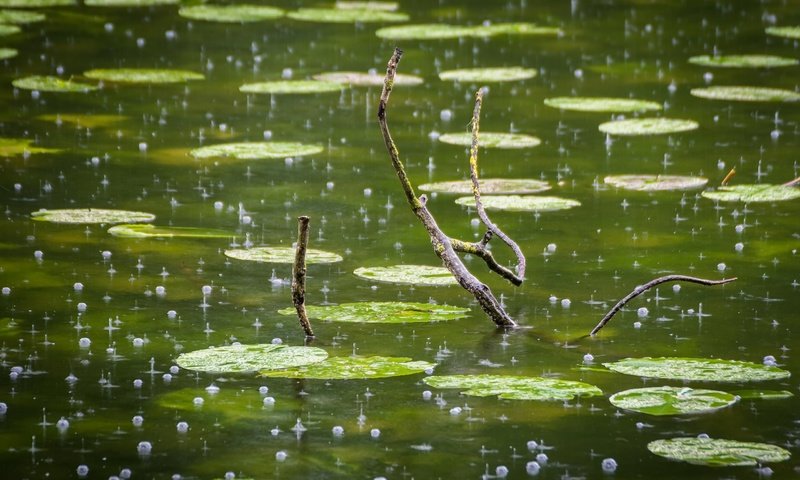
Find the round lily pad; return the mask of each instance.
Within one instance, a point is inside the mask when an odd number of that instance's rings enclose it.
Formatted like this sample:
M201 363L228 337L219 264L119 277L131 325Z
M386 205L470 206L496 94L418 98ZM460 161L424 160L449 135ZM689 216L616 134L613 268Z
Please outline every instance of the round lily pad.
M616 407L656 416L704 413L709 412L730 406L738 401L738 396L722 391L663 386L659 387L640 388L627 390L612 395L608 400Z
M627 136L665 134L689 131L697 129L699 126L697 122L690 120L682 119L660 118L644 118L640 119L632 119L613 121L602 123L598 127L601 132L614 135Z
M462 82L484 82L488 83L495 82L518 81L533 78L538 74L537 70L528 68L518 67L498 67L496 68L480 68L460 69L444 71L439 74L440 80L448 80Z
M175 362L182 368L196 371L222 373L237 373L284 369L322 362L329 356L325 350L316 347L277 345L273 344L255 344L251 345L235 344L230 346L212 347L179 355Z
M479 182L481 194L486 195L508 195L515 194L519 195L537 193L551 189L551 187L548 182L534 179L511 179L489 178L480 178ZM459 180L455 181L448 181L423 184L418 187L421 191L433 191L441 193L451 193L465 195L472 194L472 184L471 180Z
M482 204L486 210L493 210L519 212L546 212L564 210L580 206L580 202L576 200L550 196L516 195L495 195L482 198ZM467 197L459 197L455 202L460 205L475 208L475 200L473 196Z
M721 439L686 437L680 437L669 439L658 440L648 443L647 448L654 454L674 460L684 461L691 464L718 467L741 466L756 466L762 463L780 462L788 460L791 456L790 452L780 447L769 444Z
M334 8L341 9L370 10L390 11L394 11L398 10L399 6L397 2L372 1L369 0L365 1L337 1Z
M205 78L203 74L185 70L165 69L151 69L121 68L119 69L95 69L85 72L84 75L89 78L106 81L124 83L180 83L192 80L202 80Z
M624 98L600 97L555 97L544 99L545 106L566 110L587 112L629 112L652 111L658 111L662 109L661 104L651 101L640 100Z
M193 158L202 159L220 157L227 157L242 160L273 159L280 159L290 157L296 157L317 154L324 150L322 146L291 142L243 142L239 143L232 143L212 145L191 150L189 153Z
M174 5L180 3L180 0L84 0L84 5L95 7L142 7L151 6Z
M279 18L285 15L285 11L279 8L259 5L245 4L238 4L236 5L194 5L181 7L178 12L180 16L194 20L229 23L244 23L264 21Z
M557 28L541 26L530 23L499 23L488 25L466 26L443 24L421 24L387 27L376 30L376 35L381 38L393 40L426 40L468 38L466 37L483 38L502 35L557 35L562 32Z
M65 80L55 76L29 76L12 81L12 85L17 88L23 89L50 92L83 93L99 89L95 85L69 80Z
M46 17L44 14L37 12L32 12L16 10L0 10L0 24L26 24L44 21Z
M691 381L745 382L750 381L761 381L782 379L790 377L790 372L777 367L769 366L743 361L701 358L659 357L659 358L645 357L641 358L628 358L615 362L602 364L614 372L644 377Z
M644 191L685 190L700 188L707 184L708 179L703 177L671 175L630 175L612 175L604 178L604 182L615 187L622 188L627 190Z
M0 138L0 156L4 157L8 157L21 154L24 155L40 153L56 153L61 150L31 146L34 140L28 139L6 138Z
M425 383L435 388L454 388L461 389L461 394L480 397L497 396L502 399L525 400L568 400L578 397L588 397L602 395L602 391L596 386L582 382L556 379L552 378L499 375L479 374L477 375L464 375L432 376L422 379Z
M18 52L16 49L10 48L0 48L0 60L3 60L11 58L17 56Z
M319 306L305 305L309 317L325 321L359 323L426 323L458 319L465 317L469 309L460 307L422 303L400 302L357 302L326 306ZM297 311L293 308L278 310L282 315L294 315Z
M63 6L72 6L77 4L76 0L0 0L0 8L41 8Z
M792 200L800 197L800 188L782 185L758 184L742 184L730 186L719 186L715 191L705 191L701 193L703 197L718 201L729 202L771 202Z
M800 26L781 26L779 27L770 27L766 28L766 33L770 35L782 37L792 39L800 39Z
M541 140L536 137L524 134L491 132L480 132L479 137L479 146L486 148L515 149L530 148L535 147L541 144ZM468 132L441 134L438 141L449 144L463 146L471 146L472 142L472 134Z
M424 361L414 361L406 357L391 357L373 356L351 357L331 357L320 363L283 370L260 371L261 376L269 377L317 379L368 379L393 377L417 374L433 368L437 365Z
M344 84L334 82L313 80L280 80L245 84L239 87L239 91L245 93L270 94L305 94L322 93L339 92L346 87Z
M790 90L773 88L745 86L711 86L713 87L697 88L693 89L689 92L694 96L705 99L735 101L756 102L793 102L800 101L800 94Z
M366 8L361 9L349 8L337 8L333 9L321 8L301 8L296 11L289 12L288 17L295 20L325 23L376 23L401 22L408 21L410 17L404 13L382 10Z
M165 227L148 224L125 224L111 227L107 232L114 236L126 238L172 238L176 237L197 238L229 238L236 235L230 232L219 230L194 227Z
M790 398L794 396L792 392L784 390L754 390L737 390L730 392L735 395L736 395L743 400L773 400Z
M738 68L767 68L793 66L800 64L796 59L771 55L762 55L755 54L751 55L732 55L712 56L706 55L689 57L690 63L702 66L709 67Z
M91 208L87 209L58 209L48 210L42 209L31 214L33 220L57 223L78 224L101 224L151 222L155 219L155 215L144 212L131 211L108 209L98 209Z
M14 25L10 25L0 24L0 36L6 36L15 34L20 32L21 30L18 26Z
M376 73L368 73L345 71L339 72L327 72L311 76L315 80L325 82L329 82L346 85L359 86L383 86L384 82L384 76ZM394 85L399 85L412 86L421 84L424 82L422 78L414 75L404 74L396 74L394 81Z
M234 259L267 263L278 263L293 264L295 260L295 248L289 247L255 247L247 249L229 249L224 252L226 256ZM333 263L342 261L343 259L340 255L330 252L312 249L306 249L306 262L312 264Z
M387 267L361 267L356 269L353 273L357 276L369 280L382 282L426 286L435 286L456 285L457 281L450 272L446 268L433 266L421 265L394 265Z

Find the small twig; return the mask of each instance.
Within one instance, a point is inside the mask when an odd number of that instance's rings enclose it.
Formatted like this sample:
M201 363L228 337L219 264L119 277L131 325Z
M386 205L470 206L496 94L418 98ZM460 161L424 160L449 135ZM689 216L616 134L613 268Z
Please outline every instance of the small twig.
M728 283L736 280L736 277L728 279L716 280L710 280L694 277L682 275L667 275L650 281L643 285L638 286L631 292L617 303L601 320L590 333L592 337L609 322L614 315L633 299L653 287L663 283L677 281L682 281L700 284L710 286Z
M305 286L306 264L305 260L308 241L309 217L301 215L298 219L298 237L292 275L292 297L293 303L297 311L299 322L305 333L307 338L313 338L314 334L305 309Z
M783 186L789 186L787 187L796 186L799 184L800 184L800 177L798 177L796 178L783 184Z
M736 170L734 166L723 179L720 184L722 186L726 186L729 181L735 176L736 172Z

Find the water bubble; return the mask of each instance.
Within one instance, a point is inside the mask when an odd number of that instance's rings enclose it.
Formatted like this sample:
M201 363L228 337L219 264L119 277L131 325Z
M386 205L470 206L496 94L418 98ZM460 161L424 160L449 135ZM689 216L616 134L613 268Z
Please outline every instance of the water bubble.
M144 38L137 38L136 43L137 47L141 48L144 47L146 42Z
M335 436L341 436L344 434L344 430L342 426L334 426L332 429L332 434Z
M674 284L672 287L672 289L674 293L678 293L681 289L681 286L678 284Z
M497 466L495 470L496 476L500 478L504 478L508 476L509 470L506 466L500 465L502 466Z
M576 69L574 72L574 74L575 78L580 79L584 78L583 77L583 70L581 69Z
M370 430L370 436L375 439L380 437L381 433L380 429L374 428Z
M177 36L176 32L173 30L169 30L165 31L165 38L168 40L174 40Z
M84 348L89 348L91 344L91 340L89 338L83 337L79 339L79 347Z
M212 291L212 287L208 285L204 285L203 287L202 285L201 291L203 295L210 295Z
M177 365L173 365L169 368L169 372L174 375L177 375L180 371L180 367L177 366Z
M637 321L633 323L633 327L636 329L640 329L642 325L641 322Z
M364 196L367 197L371 197L372 193L372 189L370 188L365 188L363 191Z
M538 449L539 445L535 440L529 440L526 444L527 447L530 452L531 450L531 452L537 449Z
M288 455L285 451L277 451L275 455L275 459L280 462L281 462L285 461Z
M114 24L110 22L108 22L104 24L104 30L109 33L114 31Z
M551 295L548 299L551 304L556 304L558 300L558 299L555 295Z
M706 72L705 74L704 72L703 78L706 83L710 83L713 79L714 75L710 72Z
M133 387L137 389L138 389L142 388L143 384L143 380L137 378L133 380Z
M601 465L603 472L608 473L612 473L616 471L617 467L617 463L615 459L611 458L606 458L602 460Z
M270 140L272 137L272 131L270 130L264 130L262 135L264 140Z
M737 233L741 233L743 232L745 227L741 224L737 224L735 227L736 234Z
M283 343L282 339L278 337L271 339L271 343L274 345L279 345Z
M220 211L224 208L224 203L221 201L215 201L213 205L215 210Z
M448 109L443 109L440 113L440 119L443 121L447 122L451 120L453 115L452 111Z
M177 312L174 310L169 310L167 313L167 317L170 319L175 319L177 316Z
M460 415L462 412L462 408L457 406L450 409L449 414L455 416Z
M162 375L162 379L164 383L170 383L172 380L172 374L168 373L166 373Z
M567 298L561 300L561 306L564 308L569 308L571 305L571 300Z
M6 295L4 296L10 295L11 291L10 287L3 287L2 290L2 295Z
M766 355L763 359L763 364L766 366L777 366L777 362L775 357L772 355Z
M65 417L62 417L56 422L56 426L58 430L63 431L67 430L70 426L69 422Z
M132 341L133 346L139 348L137 347L142 347L144 344L144 340L141 338L135 337Z
M150 455L152 450L152 446L151 442L147 441L142 441L137 444L137 452L141 455Z
M73 286L74 291L78 292L82 292L84 287L84 285L80 282L75 282Z
M203 405L204 403L204 399L201 397L195 397L193 400L193 405L198 406L198 407Z
M267 394L269 390L267 386L260 386L258 391L261 395L265 395Z
M741 242L737 242L734 246L735 251L738 252L742 252L744 248L744 244Z
M8 411L8 407L6 403L2 402L0 402L0 415L4 415Z
M281 77L283 79L291 79L293 75L293 71L292 69L287 67L282 70Z
M637 316L640 317L644 317L648 316L649 312L649 310L645 307L641 307L637 309Z
M434 130L429 133L428 136L431 141L435 141L439 139L440 135L441 135L440 132Z
M189 428L189 424L185 421L181 421L176 424L176 429L178 433L184 433L188 432Z
M155 293L159 296L163 296L166 295L166 290L164 286L157 286L155 289Z
M541 469L541 467L539 463L535 461L531 461L526 463L526 470L527 474L531 476L535 476L539 474Z
M583 356L583 363L588 364L590 364L594 362L594 357L592 354L588 353Z
M263 399L263 405L266 407L273 406L275 403L275 398L270 396L268 396Z
M558 246L554 243L549 243L546 248L548 253L553 253L556 251L557 247Z
M432 397L432 392L428 390L426 390L422 392L423 401L424 400L430 400Z
M697 435L698 440L699 439L704 440L710 439L710 437L708 434L704 433L701 433Z
M721 272L726 270L727 267L726 264L721 262L717 266L717 270Z
M212 384L205 388L205 390L206 392L213 395L219 393L220 389L219 387L213 384Z
M639 430L641 430L645 428L645 424L642 422L636 422L635 427Z
M87 476L89 472L89 468L87 465L81 464L76 468L76 472L79 477L85 477Z
M134 427L140 427L143 425L144 419L141 415L135 415L132 419L131 421Z
M120 472L119 476L123 479L130 479L132 475L132 471L128 468L123 468Z
M546 465L549 459L547 455L544 453L540 453L535 456L536 460L539 464L543 466Z
M34 258L37 260L42 260L44 255L42 251L41 250L38 250L34 251Z
M144 153L146 152L148 148L148 144L145 142L141 142L138 144L138 148L140 152Z

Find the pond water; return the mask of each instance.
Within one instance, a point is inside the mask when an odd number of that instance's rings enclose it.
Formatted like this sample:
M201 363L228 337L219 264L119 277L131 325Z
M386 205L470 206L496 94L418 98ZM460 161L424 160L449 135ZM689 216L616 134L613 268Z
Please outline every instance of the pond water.
M506 2L401 0L409 24L530 22L560 29L560 34L392 40L374 34L388 22L317 23L282 17L251 23L218 23L180 17L177 5L104 7L79 5L35 8L46 17L0 39L0 47L19 51L2 62L0 137L31 140L26 152L0 144L0 288L0 461L3 478L289 478L528 478L748 478L797 476L800 423L797 380L800 201L722 202L703 197L736 168L729 185L783 184L799 176L800 108L796 102L740 102L691 96L692 88L732 85L798 90L798 67L724 68L689 63L697 55L767 54L798 59L799 41L765 34L765 27L800 25L797 3L789 1L596 1ZM321 72L375 70L381 76L396 43L405 51L398 73L420 76L422 85L395 85L388 121L413 185L468 178L467 148L437 141L439 134L468 132L478 82L439 80L442 70L520 66L539 72L535 78L487 84L481 131L529 134L542 140L535 148L480 150L481 177L544 180L552 186L546 194L576 200L581 206L559 212L488 212L527 254L528 268L523 286L515 287L493 274L474 256L464 263L496 293L521 328L499 331L467 292L455 286L415 286L377 282L354 276L354 269L402 264L440 266L424 229L408 208L377 128L378 87L348 86L333 92L289 95L241 93L240 85L281 79L306 80ZM602 389L603 395L563 401L512 400L464 395L422 382L431 372L381 379L317 380L193 372L176 367L178 354L235 342L305 344L296 317L276 313L292 305L289 264L247 262L224 256L226 248L256 246L292 247L300 214L311 216L310 248L339 253L343 261L308 265L307 304L401 301L446 304L470 308L466 318L432 323L380 324L312 321L318 346L332 356L383 355L436 363L435 375L480 374L535 376L586 382ZM629 357L660 356L716 358L762 363L769 354L794 377L755 383L643 379L606 370L601 364ZM743 399L729 407L702 415L653 416L617 408L608 401L613 393L644 386L790 391L794 397L768 400ZM795 455L787 461L754 466L712 468L669 460L647 451L651 441L700 435L780 446ZM32 220L35 210L66 208L120 209L153 213L157 227L194 227L222 232L222 238L126 238L107 233L111 224L65 224ZM254 141L305 143L322 147L309 155L282 154L271 159L194 158L189 150L209 145ZM663 284L632 301L595 338L586 335L614 303L643 282L668 273L739 280L719 287ZM475 211L455 203L456 194L429 194L428 206L447 235L469 241L482 238ZM546 97L629 97L656 102L663 111L635 113L580 112L544 106ZM697 130L658 135L608 137L597 125L622 118L668 117L696 121ZM89 69L177 68L201 74L205 79L163 84L133 84L87 78ZM684 191L632 191L603 183L606 176L623 174L704 176L709 184ZM14 88L12 80L43 74L103 88L74 93ZM513 266L514 255L495 240L492 249L502 264ZM290 11L318 3L282 0L272 5Z

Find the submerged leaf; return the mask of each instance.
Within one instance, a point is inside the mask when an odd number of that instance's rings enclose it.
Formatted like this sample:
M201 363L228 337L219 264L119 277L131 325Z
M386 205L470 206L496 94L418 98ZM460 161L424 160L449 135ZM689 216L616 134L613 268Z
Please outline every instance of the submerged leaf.
M517 195L493 195L482 199L482 204L486 210L493 210L519 212L546 212L570 209L582 205L579 201L565 198L549 196ZM460 205L475 208L475 198L471 196L469 197L459 197L455 202Z
M338 92L347 87L340 83L326 81L310 80L280 80L245 84L239 87L239 91L245 93L270 94L302 94Z
M738 396L721 391L680 387L663 386L659 387L640 388L627 390L612 395L608 400L616 407L656 416L704 413L709 412L730 406L738 401Z
M689 437L679 437L670 439L657 440L649 443L646 447L654 454L674 460L684 461L691 464L717 467L740 466L756 466L762 463L779 462L787 460L791 457L791 453L783 448L765 443L745 442L732 440Z
M109 127L126 119L126 117L119 115L89 114L61 114L46 114L40 115L36 118L43 121L55 122L58 125L65 122L73 124L79 128L98 128Z
M603 123L598 127L601 132L613 135L629 136L642 135L664 134L688 131L697 129L699 126L697 122L691 120L664 118L646 118L642 119L633 119L612 121Z
M357 268L354 272L355 275L369 280L392 283L433 286L454 285L458 283L449 270L443 267L439 267L422 265L396 265L387 267L363 267Z
M530 148L535 147L541 144L541 140L536 137L524 134L492 132L480 132L479 137L479 143L480 147L489 148L512 149ZM438 141L449 144L463 146L471 146L472 142L472 134L468 132L441 134Z
M140 7L151 6L172 5L180 3L180 0L84 0L84 4L88 6L101 7Z
M469 309L459 307L426 303L396 302L357 302L326 306L320 306L306 305L307 314L311 318L319 319L324 321L362 323L426 323L458 319L465 317ZM293 308L278 310L282 315L294 315L297 311Z
M190 71L170 69L122 68L117 69L94 69L83 73L88 78L112 82L127 83L180 83L192 80L204 80L205 78L203 74Z
M0 24L0 36L6 36L16 34L20 32L21 30L18 26L14 25L12 25Z
M403 357L389 357L375 356L357 357L352 356L348 357L331 357L320 363L283 370L260 371L261 376L268 377L318 379L368 379L393 377L417 374L434 368L436 364L423 361L413 361L409 358Z
M438 75L441 80L448 80L462 82L497 82L516 81L534 78L539 72L534 69L519 67L498 67L496 68L474 68L443 71Z
M796 59L771 55L764 55L755 54L751 55L732 55L710 56L709 55L695 56L688 59L690 63L702 66L711 67L736 68L766 68L792 66L800 64Z
M0 0L0 8L40 8L62 6L72 6L77 4L76 0Z
M12 81L12 85L17 88L49 92L84 93L99 89L95 85L69 80L65 80L55 76L29 76Z
M534 179L512 179L490 178L482 178L478 180L482 195L507 195L518 194L516 195L537 193L551 189L551 187L548 182ZM423 184L418 187L421 191L433 191L441 193L468 194L472 194L472 180L458 180L456 181L447 181Z
M0 156L6 157L21 154L25 155L39 153L56 153L60 151L59 149L51 149L31 146L34 140L28 139L4 138L0 138Z
M247 249L229 249L224 252L227 257L242 260L269 263L278 263L293 264L295 259L295 248L289 247L255 247ZM306 262L309 264L333 263L342 261L343 259L340 255L330 252L312 249L306 249Z
M37 12L33 12L14 10L0 10L0 24L26 24L44 21L46 17L44 14Z
M743 361L701 358L661 357L657 358L645 357L641 358L628 358L615 362L602 364L613 371L625 374L645 377L691 381L745 382L750 381L762 381L788 378L791 374L787 371L777 367L769 366Z
M264 21L279 18L285 15L285 11L279 8L259 5L245 4L238 4L236 5L194 5L181 7L178 12L180 16L194 20L200 20L213 22L230 23L244 23Z
M195 371L225 373L237 373L284 369L322 362L329 356L325 350L316 347L277 345L273 344L259 344L251 345L235 344L230 346L216 347L180 354L175 362L182 368Z
M589 112L629 112L652 111L658 111L662 109L661 105L655 102L625 98L599 97L556 97L544 99L544 104L551 107L565 110Z
M233 233L221 230L210 229L194 227L169 227L157 226L149 224L126 224L111 227L107 232L114 236L128 238L171 238L176 237L199 238L229 238L235 236Z
M295 20L326 23L372 23L395 22L403 22L409 20L409 16L404 13L395 12L370 8L359 9L353 8L337 8L333 9L321 8L301 8L296 11L289 12L288 17Z
M766 33L770 35L782 37L792 39L800 39L800 26L774 26L766 28Z
M602 391L594 385L581 382L549 378L502 375L477 374L479 375L464 375L432 376L422 379L425 383L435 388L457 388L462 390L460 394L483 397L496 395L502 399L525 400L568 400L578 397L586 397L602 395Z
M731 394L737 395L743 400L769 400L790 398L794 396L792 392L784 390L736 390L731 392Z
M784 89L746 86L710 86L712 87L696 88L689 91L694 96L705 99L754 102L793 102L800 101L800 93Z
M18 52L16 49L10 48L0 48L0 60L3 60L11 58L17 56Z
M336 72L327 72L318 74L311 76L314 80L354 86L383 86L384 82L384 76L377 73L368 73L345 71L340 71ZM412 86L421 84L424 82L422 78L414 75L404 74L395 74L394 85L399 85Z
M707 184L708 179L703 177L670 175L612 175L604 178L604 183L620 188L629 190L644 191L685 190L700 188Z
M347 1L337 0L335 4L335 8L345 10L349 9L364 10L396 11L399 7L398 2L372 1L373 0L359 1Z
M211 145L191 150L189 153L193 158L202 159L220 157L228 157L243 160L270 159L280 159L290 157L296 157L317 154L324 150L322 146L292 142L241 142L239 143L232 143Z
M144 212L131 211L108 209L98 209L91 208L87 209L58 209L48 210L44 209L31 213L33 220L57 223L78 224L97 224L150 222L155 219L155 215Z
M714 191L705 191L701 193L703 197L718 201L727 202L742 202L746 203L757 202L771 202L792 200L800 197L800 189L796 187L782 185L760 184L742 184L730 186L720 186Z
M377 30L376 35L381 38L393 40L423 40L469 38L484 38L502 35L558 35L562 32L557 28L540 26L530 23L497 23L488 25L466 26L443 24L422 24L388 27Z

